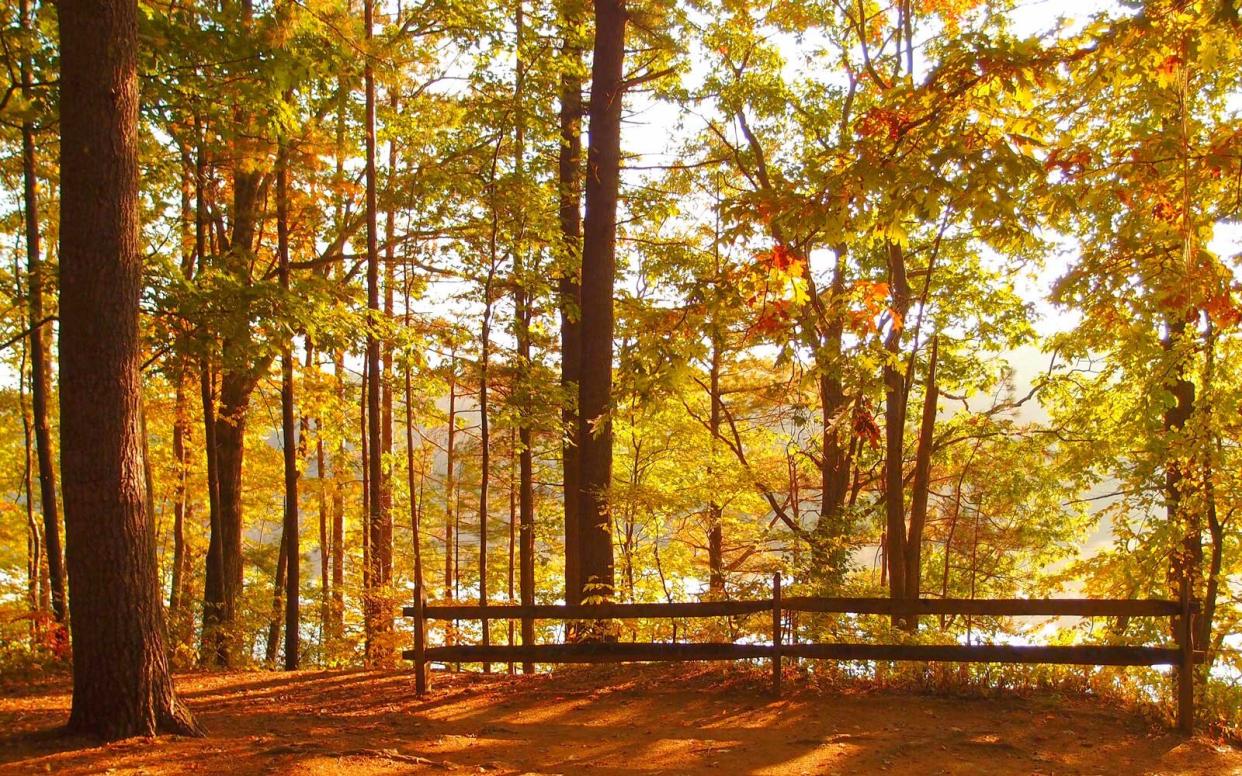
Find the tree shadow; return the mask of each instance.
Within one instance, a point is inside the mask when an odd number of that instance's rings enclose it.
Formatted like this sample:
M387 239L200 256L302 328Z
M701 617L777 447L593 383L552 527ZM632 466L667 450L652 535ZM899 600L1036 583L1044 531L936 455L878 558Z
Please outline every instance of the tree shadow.
M1170 734L1154 734L1140 720L1090 701L1015 698L976 701L895 693L826 694L793 685L783 699L770 697L761 672L685 665L580 668L532 676L435 674L428 696L415 698L410 673L329 671L286 674L197 674L178 677L181 694L210 732L208 739L136 739L106 745L58 736L68 705L8 707L0 703L0 727L17 731L0 739L0 772L96 773L103 770L219 774L348 773L352 775L439 772L646 774L699 773L795 774L807 773L996 774L1227 772L1242 767L1242 755L1221 753Z

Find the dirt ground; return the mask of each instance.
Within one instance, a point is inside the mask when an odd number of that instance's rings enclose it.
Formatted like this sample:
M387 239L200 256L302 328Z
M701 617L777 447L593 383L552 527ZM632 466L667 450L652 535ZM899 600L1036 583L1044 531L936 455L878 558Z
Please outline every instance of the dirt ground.
M436 773L551 774L871 774L1162 774L1242 775L1242 752L1158 730L1131 713L1082 699L1043 698L965 699L891 693L826 694L792 686L781 700L769 696L759 673L683 665L666 667L594 667L526 677L436 674L428 697L416 700L409 672L333 672L190 674L178 677L179 691L211 733L207 739L135 739L108 745L59 737L55 728L66 719L70 698L63 679L6 690L0 700L0 773L115 774L347 774L351 776Z

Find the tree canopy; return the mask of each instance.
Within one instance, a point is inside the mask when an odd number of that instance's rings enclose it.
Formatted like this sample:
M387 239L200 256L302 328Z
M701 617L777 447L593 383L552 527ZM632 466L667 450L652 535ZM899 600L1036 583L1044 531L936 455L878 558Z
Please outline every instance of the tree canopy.
M1173 598L1184 584L1203 605L1195 630L1214 722L1242 724L1238 652L1242 424L1242 33L1234 0L1174 0L1066 5L1058 18L1009 0L779 0L508 0L139 1L137 19L140 416L144 481L173 665L394 665L410 631L396 614L417 585L433 600L540 603L744 598L781 572L788 593L973 598L1076 594ZM62 661L70 652L58 493L74 486L54 431L84 427L62 390L91 391L62 356L69 251L82 232L60 200L62 127L84 107L66 98L57 4L6 0L0 38L9 84L0 99L1 291L0 476L0 661ZM797 625L823 638L1165 640L1157 624L1034 624L994 618L887 621L829 616ZM571 639L687 638L716 623L582 623ZM528 640L497 621L480 633L446 627L435 639ZM1158 673L1116 671L1098 681L1140 696Z

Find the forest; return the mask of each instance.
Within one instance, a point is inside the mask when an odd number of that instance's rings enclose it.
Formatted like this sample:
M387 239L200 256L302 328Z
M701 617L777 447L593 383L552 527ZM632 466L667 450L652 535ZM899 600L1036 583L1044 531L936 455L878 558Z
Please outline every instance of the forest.
M3 0L0 53L7 75L0 116L0 675L72 676L71 730L110 737L206 732L172 687L181 672L409 669L410 604L521 606L735 601L770 596L775 574L786 596L896 599L1192 599L1198 726L1227 739L1242 734L1242 58L1237 0L504 0ZM1169 621L1138 617L1031 618L941 613L935 616L797 615L784 626L797 640L829 643L1161 646L1173 638ZM1170 672L1156 668L799 662L800 672L842 683L1056 688L1136 704L1168 720ZM763 642L769 625L760 617L428 622L432 644Z

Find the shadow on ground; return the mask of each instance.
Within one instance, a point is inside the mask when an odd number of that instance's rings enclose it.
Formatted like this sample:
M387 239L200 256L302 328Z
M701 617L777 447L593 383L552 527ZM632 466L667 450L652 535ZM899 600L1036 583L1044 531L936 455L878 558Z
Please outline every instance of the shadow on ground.
M941 774L1242 774L1242 754L1154 729L1124 711L1089 701L1045 698L963 699L889 693L823 694L795 687L782 699L771 698L760 675L745 669L685 666L581 668L534 676L436 674L428 697L415 698L409 672L332 672L189 674L178 677L179 692L210 731L207 739L135 739L106 745L57 735L69 708L68 682L0 698L0 773L121 774L398 774L438 773L553 774Z

